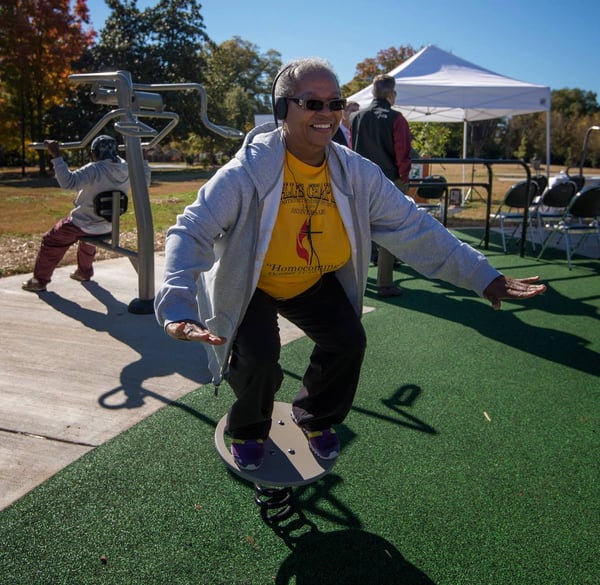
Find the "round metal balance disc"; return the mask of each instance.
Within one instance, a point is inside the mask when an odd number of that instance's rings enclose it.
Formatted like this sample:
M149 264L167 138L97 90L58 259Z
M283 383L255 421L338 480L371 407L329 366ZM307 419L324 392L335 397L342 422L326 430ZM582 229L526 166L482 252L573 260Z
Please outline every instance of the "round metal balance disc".
M265 443L265 456L264 461L260 468L254 471L242 470L236 465L225 440L226 415L221 418L215 430L215 443L217 451L227 466L235 473L244 479L261 486L298 486L312 483L327 474L333 467L336 460L325 460L315 457L309 447L307 439L303 432L293 421L291 417L291 404L280 402L275 402L272 418L272 424L269 438Z

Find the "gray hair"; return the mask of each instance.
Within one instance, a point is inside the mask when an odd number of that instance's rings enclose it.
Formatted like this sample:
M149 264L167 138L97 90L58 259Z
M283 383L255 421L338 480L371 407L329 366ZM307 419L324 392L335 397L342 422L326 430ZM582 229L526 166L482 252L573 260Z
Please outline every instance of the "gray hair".
M396 85L394 77L384 74L380 74L375 77L373 81L372 88L372 93L375 98L386 98L394 92Z
M291 61L281 68L274 81L273 94L274 97L294 97L296 94L296 88L298 81L308 74L315 72L325 72L331 75L335 80L339 88L339 80L333 69L332 65L327 61L318 57L309 57Z

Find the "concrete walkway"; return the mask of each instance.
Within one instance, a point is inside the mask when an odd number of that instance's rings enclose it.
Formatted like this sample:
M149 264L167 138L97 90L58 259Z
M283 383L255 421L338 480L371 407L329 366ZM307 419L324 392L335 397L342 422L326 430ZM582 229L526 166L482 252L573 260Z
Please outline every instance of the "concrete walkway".
M23 291L20 283L30 275L0 278L0 303L2 313L0 369L0 509L4 508L90 450L122 432L168 403L210 381L203 345L175 341L167 336L152 315L133 315L126 310L129 302L138 296L138 276L127 258L96 262L94 281L82 284L68 278L73 267L58 268L47 291L39 294ZM286 343L300 336L301 332L287 322L281 320L282 340ZM157 254L155 262L157 285L162 275L164 260L162 254Z

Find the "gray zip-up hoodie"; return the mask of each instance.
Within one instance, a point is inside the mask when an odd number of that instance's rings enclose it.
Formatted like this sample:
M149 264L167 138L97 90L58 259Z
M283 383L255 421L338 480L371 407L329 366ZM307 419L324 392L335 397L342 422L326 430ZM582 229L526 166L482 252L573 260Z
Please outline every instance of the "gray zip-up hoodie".
M56 177L61 188L78 192L74 202L74 209L69 213L73 223L88 234L97 235L110 233L112 224L96 214L94 208L94 198L99 193L111 190L119 190L128 195L130 188L129 174L127 162L119 157L118 163L110 160L101 160L89 163L74 171L70 171L62 156L52 159Z
M282 190L285 147L281 132L270 123L256 128L248 134L236 156L200 189L196 201L185 209L167 235L164 281L155 299L156 316L163 326L175 321L200 320L213 334L227 338L227 343L219 346L207 346L209 364L215 385L220 382L226 369L232 342L256 286L276 218ZM327 161L334 197L351 244L351 260L336 273L358 315L362 310L362 300L366 286L372 239L428 278L441 279L480 294L499 274L481 253L456 238L429 214L417 209L412 199L402 194L375 164L347 148L331 141L327 149Z

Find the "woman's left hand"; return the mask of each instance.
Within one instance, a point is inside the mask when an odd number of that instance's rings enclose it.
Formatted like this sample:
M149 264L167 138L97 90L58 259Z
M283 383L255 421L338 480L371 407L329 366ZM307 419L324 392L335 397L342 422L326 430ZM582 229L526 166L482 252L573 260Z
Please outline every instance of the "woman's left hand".
M507 277L501 275L492 281L484 291L483 295L492 305L495 310L501 309L501 299L510 299L519 300L531 298L546 291L547 287L543 284L539 284L539 276L518 279Z

